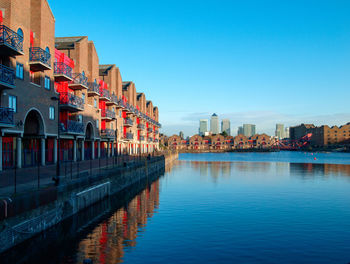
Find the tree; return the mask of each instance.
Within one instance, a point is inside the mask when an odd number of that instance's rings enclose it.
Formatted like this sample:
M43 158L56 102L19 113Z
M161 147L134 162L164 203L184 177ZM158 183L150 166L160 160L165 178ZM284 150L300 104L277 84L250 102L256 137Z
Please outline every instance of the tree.
M226 131L223 131L221 134L222 136L227 137L228 135Z

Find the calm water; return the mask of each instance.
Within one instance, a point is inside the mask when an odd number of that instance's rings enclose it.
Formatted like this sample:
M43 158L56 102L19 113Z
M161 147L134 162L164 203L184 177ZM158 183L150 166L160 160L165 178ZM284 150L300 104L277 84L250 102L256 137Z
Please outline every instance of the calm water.
M290 263L350 263L350 164L350 154L332 153L315 154L291 152L274 153L183 154L168 173L148 187L102 216L85 227L80 228L77 236L67 238L60 244L50 246L43 251L53 254L54 263L82 263L83 259L90 258L96 263ZM60 236L64 236L65 229L61 227ZM38 263L42 259L39 253L36 258Z

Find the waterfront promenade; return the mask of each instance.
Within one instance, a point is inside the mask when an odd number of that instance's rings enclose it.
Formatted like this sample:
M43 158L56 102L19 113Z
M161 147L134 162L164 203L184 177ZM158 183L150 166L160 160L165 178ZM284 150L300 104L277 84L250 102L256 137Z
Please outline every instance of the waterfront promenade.
M4 197L26 192L41 189L55 185L53 179L57 174L57 167L54 163L53 165L32 167L28 168L16 169L7 170L0 172L0 197ZM70 161L64 161L60 163L60 171L59 184L66 183L72 180L83 177L89 177L100 174L103 170L121 167L126 167L137 163L144 164L147 159L152 159L164 155L164 152L159 152L147 155L121 155L113 157L107 157L93 160L77 161L76 162Z

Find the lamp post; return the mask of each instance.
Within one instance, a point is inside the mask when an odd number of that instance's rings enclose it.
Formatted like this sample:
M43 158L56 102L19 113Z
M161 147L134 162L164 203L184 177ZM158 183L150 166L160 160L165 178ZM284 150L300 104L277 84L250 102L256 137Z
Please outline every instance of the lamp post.
M60 175L60 132L59 125L60 127L59 116L59 97L51 97L52 102L53 101L57 101L57 148L58 152L57 154L56 171L56 176L52 178L55 183L55 185L59 185Z

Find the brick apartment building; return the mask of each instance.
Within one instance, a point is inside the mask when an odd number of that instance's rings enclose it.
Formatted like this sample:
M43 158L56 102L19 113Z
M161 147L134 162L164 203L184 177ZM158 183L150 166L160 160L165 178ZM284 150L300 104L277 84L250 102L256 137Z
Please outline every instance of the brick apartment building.
M327 146L350 145L350 123L345 124L339 127L335 126L329 127L328 125L324 125L317 127L312 124L302 124L298 126L292 127L290 129L291 140L298 140L308 134L312 134L310 143L312 147L313 146L322 147Z
M133 82L123 82L119 68L114 65L99 65L99 58L94 43L85 36L55 38L55 18L46 0L0 0L0 80L1 96L0 119L0 169L35 166L39 163L43 165L56 163L58 158L62 160L77 160L92 159L124 153L132 154L152 152L159 149L159 110L142 94L140 101ZM146 127L151 128L152 132L147 132ZM141 137L144 133L148 137Z
M243 135L237 135L236 137L219 135L221 134L206 136L201 136L197 134L191 137L187 140L181 139L178 135L174 135L167 138L166 146L170 149L179 150L229 150L234 149L263 148L268 148L274 146L276 142L274 138L264 134L259 135L255 135L249 138Z

